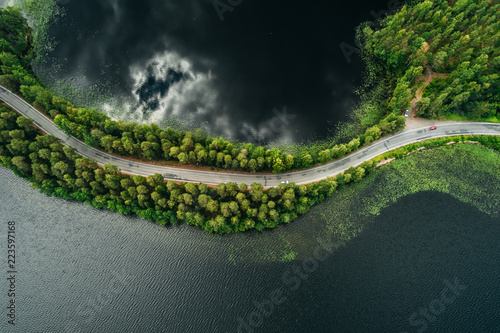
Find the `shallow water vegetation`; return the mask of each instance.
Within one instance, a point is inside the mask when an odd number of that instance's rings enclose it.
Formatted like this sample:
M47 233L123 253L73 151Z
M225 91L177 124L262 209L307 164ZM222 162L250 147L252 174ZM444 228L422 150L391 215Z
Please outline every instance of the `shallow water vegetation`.
M436 191L450 195L461 201L472 205L482 212L497 218L500 214L500 175L498 171L500 167L500 155L498 151L475 145L461 144L455 146L441 147L425 151L397 160L378 169L361 182L345 189L332 197L318 207L322 217L327 221L327 229L339 243L347 242L352 236L361 230L363 225L362 220L380 214L381 210L407 195L425 191ZM329 206L332 202L334 207L338 205L335 201L340 199L347 207L340 209ZM356 219L352 218L357 215Z
M238 258L241 262L256 260L256 253L260 253L259 262L278 261L271 256L263 256L260 249L264 248L271 253L278 253L285 249L296 253L296 260L302 260L312 256L315 248L322 242L337 247L343 246L362 232L385 208L390 206L405 196L428 191L435 191L447 194L495 218L500 218L500 154L497 150L474 144L456 144L423 151L398 159L377 169L361 181L338 190L324 202L312 208L306 216L299 217L293 224L280 227L246 243L242 246L236 245L244 235L237 235L234 242L236 251L241 254Z
M33 63L38 69L42 69L41 65L44 60L46 55L51 51L55 45L55 41L48 35L50 25L56 23L58 19L64 15L64 10L59 5L57 0L12 0L10 4L21 10L28 19L28 22L33 32L33 44L34 48L33 57Z

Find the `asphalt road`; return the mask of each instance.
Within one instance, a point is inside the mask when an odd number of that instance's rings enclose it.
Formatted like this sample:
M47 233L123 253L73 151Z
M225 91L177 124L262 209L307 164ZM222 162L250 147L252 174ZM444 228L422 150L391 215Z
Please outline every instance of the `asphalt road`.
M342 172L352 166L356 166L385 152L415 142L432 138L457 135L500 135L500 124L471 122L465 122L437 125L437 130L431 130L427 127L405 130L395 135L382 139L343 158L324 165L306 170L277 175L239 174L184 169L172 167L160 166L132 161L116 157L88 146L84 143L65 133L61 130L49 119L15 94L0 86L0 99L28 118L33 119L35 124L46 132L60 139L62 143L75 148L81 155L96 161L100 164L113 164L126 173L146 176L158 173L163 175L165 179L178 181L211 184L226 183L230 182L251 184L255 182L260 183L265 187L278 186L282 180L286 180L299 184L314 182Z

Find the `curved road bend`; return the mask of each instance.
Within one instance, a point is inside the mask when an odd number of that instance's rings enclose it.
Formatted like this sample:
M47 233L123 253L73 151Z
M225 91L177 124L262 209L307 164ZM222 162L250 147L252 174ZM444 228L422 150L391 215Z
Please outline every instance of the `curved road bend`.
M277 186L283 179L300 184L318 181L342 172L352 166L356 166L385 152L415 142L432 138L457 135L500 135L500 124L471 122L464 122L440 125L432 131L427 127L405 130L397 134L378 141L343 158L330 163L306 170L276 175L248 175L184 169L172 167L160 166L137 162L113 156L88 146L84 143L65 133L61 130L49 119L15 94L0 86L0 99L28 118L33 119L36 125L48 133L60 139L63 144L73 147L83 156L96 161L100 164L113 164L126 173L146 176L158 173L163 175L165 179L186 182L214 184L233 182L251 184L255 182L260 183L266 187Z

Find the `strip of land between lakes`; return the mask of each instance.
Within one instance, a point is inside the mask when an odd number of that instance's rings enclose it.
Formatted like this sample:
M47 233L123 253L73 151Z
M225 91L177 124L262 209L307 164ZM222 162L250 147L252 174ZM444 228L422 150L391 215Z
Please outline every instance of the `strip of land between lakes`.
M284 180L298 184L315 182L340 173L351 167L356 166L388 151L416 142L433 138L460 135L500 135L500 124L476 122L455 122L451 123L439 121L431 121L431 125L437 125L436 130L430 130L430 126L408 129L381 139L352 153L345 157L310 169L280 174L250 174L197 170L179 168L145 163L115 156L88 146L83 142L65 133L60 129L47 117L16 95L0 85L0 99L24 116L33 119L36 126L40 127L43 131L60 139L63 144L75 148L79 154L95 161L101 165L108 164L116 165L123 172L129 174L147 176L157 173L163 175L164 179L183 182L203 183L213 185L232 182L249 184L260 183L265 187L272 187L277 186Z

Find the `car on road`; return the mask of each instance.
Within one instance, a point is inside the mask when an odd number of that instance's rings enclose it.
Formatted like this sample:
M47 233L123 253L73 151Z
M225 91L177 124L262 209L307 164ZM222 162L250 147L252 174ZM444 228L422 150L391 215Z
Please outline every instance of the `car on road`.
M434 130L437 129L437 126L432 126L431 125L430 130Z
M283 184L287 184L290 182L287 180L285 180L280 182Z
M408 118L409 116L409 110L406 110L405 113L405 117Z

